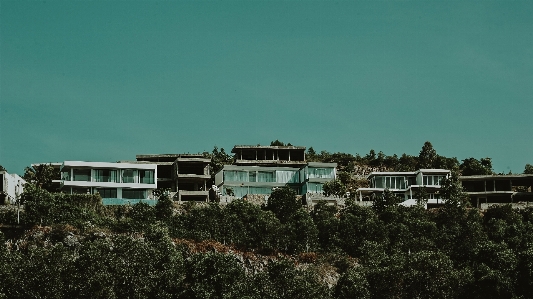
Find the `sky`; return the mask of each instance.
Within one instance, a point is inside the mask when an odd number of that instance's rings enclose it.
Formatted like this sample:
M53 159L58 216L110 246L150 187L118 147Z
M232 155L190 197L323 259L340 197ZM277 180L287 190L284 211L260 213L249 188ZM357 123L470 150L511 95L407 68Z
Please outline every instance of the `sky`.
M0 164L10 172L22 174L26 166L39 162L135 160L136 154L193 153L211 151L215 145L229 152L234 145L268 145L274 140L315 149L364 155L372 149L390 155L406 153L417 156L425 141L430 141L438 154L459 159L491 157L495 171L521 173L526 163L533 164L533 1L219 1L12 1L0 0Z

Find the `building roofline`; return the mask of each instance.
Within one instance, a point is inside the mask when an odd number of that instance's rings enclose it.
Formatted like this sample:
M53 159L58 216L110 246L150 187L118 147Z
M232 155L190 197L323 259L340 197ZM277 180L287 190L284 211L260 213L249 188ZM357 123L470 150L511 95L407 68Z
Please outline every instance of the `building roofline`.
M148 164L140 163L129 163L107 162L98 162L76 161L64 161L61 168L65 168L66 167L70 168L74 167L95 168L111 168L126 169L130 168L135 169L157 169L157 164L152 163Z
M412 175L416 175L420 173L446 173L450 173L450 170L442 169L420 169L415 171L409 172L371 172L367 177L367 178L371 178L371 177L380 175L381 176L386 176L388 175L393 176Z
M139 154L141 155L136 155L136 158L153 158L157 157L172 158L177 158L181 155L179 154Z
M232 150L231 152L233 153L235 149L289 149L304 150L307 148L303 146L272 146L252 145L235 145Z
M513 174L511 175L479 175L465 176L461 176L460 175L459 180L465 180L465 181L469 180L473 180L498 179L533 179L533 174Z
M317 167L315 166L322 167L337 167L337 163L321 162L307 162L308 165L306 166Z
M274 167L270 166L240 165L236 165L230 164L232 165L227 164L229 165L224 165L222 169L219 172L223 170L247 170L270 171L274 171L278 170L283 171L287 170L288 171L297 171L301 169L301 167Z

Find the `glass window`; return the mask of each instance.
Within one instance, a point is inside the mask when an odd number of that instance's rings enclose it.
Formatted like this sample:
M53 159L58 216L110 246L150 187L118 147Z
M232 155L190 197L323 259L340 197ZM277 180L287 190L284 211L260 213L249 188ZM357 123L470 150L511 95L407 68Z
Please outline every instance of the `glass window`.
M95 172L95 181L98 182L118 182L117 170L105 169L96 169Z
M295 171L283 171L279 170L281 171L276 171L276 176L275 181L279 183L297 183L299 182L297 172Z
M323 192L323 184L321 183L307 183L306 186L306 192L311 193L319 193Z
M68 181L70 181L70 171L65 171L61 172L61 180Z
M154 171L152 170L139 170L140 176L140 183L147 184L153 184L154 182Z
M229 171L225 171L224 174L224 180L228 182L247 182L248 180L248 172L244 171L235 171L231 170Z
M440 185L441 180L444 179L444 176L429 176L429 175L423 177L423 185Z
M134 183L134 170L128 169L124 169L123 171L122 178L122 182L125 183Z
M249 182L256 182L256 173L255 171L251 171L250 173L249 171Z
M91 181L91 170L89 169L74 169L73 172L73 180L76 181Z
M386 178L382 177L375 177L375 188L385 188L384 185L384 179Z
M275 179L274 172L270 172L258 171L257 176L257 182L275 182Z
M122 192L122 198L127 199L146 199L145 192L145 190L129 189L123 189Z
M96 191L100 194L101 198L117 198L117 189L107 188L100 188Z

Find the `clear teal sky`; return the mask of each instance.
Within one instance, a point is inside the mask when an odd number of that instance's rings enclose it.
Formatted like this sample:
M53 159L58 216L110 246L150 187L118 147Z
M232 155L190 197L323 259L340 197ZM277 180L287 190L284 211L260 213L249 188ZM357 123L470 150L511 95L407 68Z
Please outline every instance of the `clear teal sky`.
M533 1L165 1L0 1L0 163L11 172L23 173L23 168L32 163L71 160L101 161L134 160L136 154L197 152L210 151L215 145L229 149L235 144L266 144L275 139L321 150L366 154L370 149L381 150L387 155L407 153L417 156L425 140L431 141L439 154L460 159L491 157L496 172L522 172L525 164L533 161Z

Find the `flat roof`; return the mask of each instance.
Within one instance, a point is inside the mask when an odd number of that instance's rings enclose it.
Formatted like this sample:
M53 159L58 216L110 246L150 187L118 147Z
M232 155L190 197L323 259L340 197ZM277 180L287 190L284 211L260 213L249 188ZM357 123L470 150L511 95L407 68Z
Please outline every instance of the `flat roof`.
M75 161L64 161L61 168L71 168L75 167L92 168L104 168L127 169L156 169L158 164L132 163L128 163L106 162L97 162Z
M301 167L289 167L263 166L254 166L228 165L224 165L223 169L220 171L225 170L231 170L262 171L274 171L278 170L283 171L297 171L301 169Z
M423 174L427 173L431 173L444 174L450 173L450 171L445 169L421 169L416 171L410 172L372 172L366 177L369 178L373 176L413 176L418 174L419 173L423 173Z
M319 162L307 162L308 166L313 167L331 167L335 168L337 167L337 163L333 163Z
M48 162L46 163L33 163L32 162L31 167L34 167L32 168L42 165L50 165L54 167L55 168L60 168L63 163L61 162Z
M533 174L513 174L511 175L479 175L465 176L461 176L460 175L459 180L464 181L485 180L509 180L507 179L516 180L533 180Z
M251 145L235 145L232 150L232 154L236 149L279 149L287 150L285 149L291 150L289 149L300 150L305 150L306 148L307 147L299 146L271 146Z
M389 175L394 176L404 176L411 175L413 176L417 174L417 172L371 172L368 176L368 177L380 175L385 176Z
M183 154L144 154L136 155L136 158L184 158L205 158L203 154L199 153L193 154L185 153L181 153Z
M136 155L136 158L155 158L159 157L172 158L176 158L180 156L179 154L142 154L140 155Z

